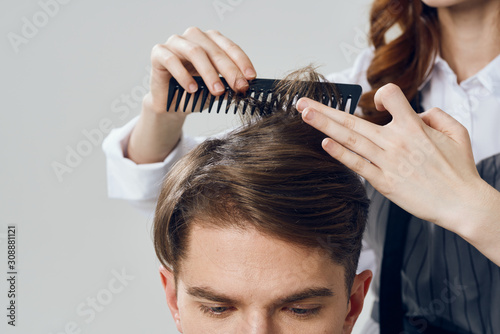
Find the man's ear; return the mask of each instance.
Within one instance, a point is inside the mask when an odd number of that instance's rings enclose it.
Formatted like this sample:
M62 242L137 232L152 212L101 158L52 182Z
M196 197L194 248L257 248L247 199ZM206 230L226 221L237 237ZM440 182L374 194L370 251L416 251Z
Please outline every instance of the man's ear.
M166 296L167 303L176 324L178 331L182 334L182 329L179 310L177 302L177 298L175 282L174 274L163 266L160 266L159 273L160 271L161 280Z
M344 323L343 334L347 334L351 333L353 327L361 312L363 308L364 300L369 288L373 275L370 270L366 270L354 277L354 281L351 290L351 294L349 298L348 314L347 315Z

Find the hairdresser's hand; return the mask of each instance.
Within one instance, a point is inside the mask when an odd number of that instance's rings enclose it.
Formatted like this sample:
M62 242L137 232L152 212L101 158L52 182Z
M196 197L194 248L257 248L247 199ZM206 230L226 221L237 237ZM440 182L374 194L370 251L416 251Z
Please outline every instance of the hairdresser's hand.
M256 78L256 72L250 60L240 47L217 31L202 31L194 26L186 30L183 35L173 35L163 44L158 44L153 48L151 56L152 68L151 72L150 91L143 100L141 115L138 123L132 132L127 151L127 156L137 163L150 163L162 161L175 147L181 135L182 127L187 113L181 112L166 112L169 81L173 76L187 92L194 93L198 88L193 76L201 76L212 94L218 96L224 92L224 88L219 78L219 73L225 78L233 90L245 92L248 87L248 80ZM192 106L188 105L188 111Z
M347 113L330 108L318 102L304 98L299 100L297 107L305 121L330 137L322 141L323 148L332 156L365 178L378 191L407 211L418 217L433 222L462 236L496 263L500 265L500 249L497 240L500 240L500 230L497 223L500 209L500 194L480 178L474 162L469 135L466 129L458 122L440 109L434 108L419 115L413 110L402 92L396 85L390 84L379 89L375 96L375 103L378 110L388 110L394 119L386 126L379 126Z

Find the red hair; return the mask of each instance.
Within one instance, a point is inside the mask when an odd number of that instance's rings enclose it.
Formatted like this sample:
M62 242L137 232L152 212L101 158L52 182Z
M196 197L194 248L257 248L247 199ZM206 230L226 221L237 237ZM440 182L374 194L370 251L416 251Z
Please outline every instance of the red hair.
M375 48L373 60L367 70L367 79L372 89L361 96L359 104L363 111L364 118L381 125L391 122L391 115L387 112L380 112L375 109L374 96L377 89L388 83L393 83L399 86L409 101L417 97L418 89L430 72L439 49L439 27L436 9L426 5L420 0L375 0L371 9L369 38L370 42ZM401 30L401 35L388 43L386 41L386 33L397 24Z

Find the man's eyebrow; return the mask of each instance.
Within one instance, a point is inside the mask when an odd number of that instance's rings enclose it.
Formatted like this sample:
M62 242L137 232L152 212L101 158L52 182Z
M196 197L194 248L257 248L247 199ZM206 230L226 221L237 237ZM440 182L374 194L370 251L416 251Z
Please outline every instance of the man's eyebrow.
M222 294L214 291L210 288L208 287L190 287L186 289L186 290L188 294L194 297L196 297L208 300L215 302L230 304L236 304L237 302L233 299Z
M331 297L335 295L333 291L331 289L327 288L309 288L307 289L299 292L289 296L279 299L279 303L283 304L287 304L296 302L301 301L307 299L319 297Z
M275 304L288 304L300 301L307 299L319 297L331 297L335 295L331 289L327 288L309 288L304 290L285 297L279 299ZM186 290L188 294L194 297L200 298L216 302L228 304L237 304L237 301L229 297L215 291L208 287L188 287Z

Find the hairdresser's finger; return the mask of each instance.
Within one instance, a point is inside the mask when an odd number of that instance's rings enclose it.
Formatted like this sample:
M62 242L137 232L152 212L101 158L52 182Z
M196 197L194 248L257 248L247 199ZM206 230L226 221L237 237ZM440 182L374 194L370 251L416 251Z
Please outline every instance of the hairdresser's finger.
M470 138L467 130L464 126L451 116L442 110L438 108L432 108L419 115L426 125L427 125L433 129L436 130L452 139L456 142L461 143L470 143Z
M238 91L246 91L249 87L248 82L238 66L235 63L231 57L206 33L195 27L190 27L183 35L186 39L200 46L207 54L211 64L214 69L224 77L232 89ZM195 63L192 64L196 67Z
M387 140L384 136L381 135L381 127L368 121L361 119L361 118L340 110L334 109L314 100L307 98L300 98L297 104L297 110L302 111L308 106L315 109L326 117L345 127L346 128L361 134L372 141L372 142L381 147L385 147Z
M330 119L323 114L308 106L302 113L302 116L305 122L314 127L345 147L354 152L369 160L375 160L383 151L379 146L359 133L336 122Z
M214 67L205 49L200 45L188 40L181 36L173 35L167 41L166 46L169 50L180 58L183 63L186 61L192 65L201 76L213 95L219 95L225 90L220 79L217 71ZM171 72L176 70L175 66L166 68ZM189 87L182 87L186 89ZM179 78L173 76L177 79Z
M379 178L382 174L381 170L375 165L365 159L359 155L349 150L342 145L336 142L330 138L325 138L322 143L323 149L334 158L342 163L355 172L363 177L370 182Z
M184 88L185 86L187 91L196 91L196 84L192 76L182 64L181 60L174 54L167 49L164 45L159 44L152 48L151 58L152 70L151 68L150 91L143 99L143 107L157 113L163 113L167 104L168 90L170 80L173 74ZM184 118L188 113L175 113L177 118Z
M377 110L382 111L387 110L392 116L394 121L400 123L398 124L417 121L417 123L421 123L419 118L411 106L406 97L399 87L394 84L387 84L378 89L374 96L374 100Z
M153 74L151 80L151 89L153 93L160 93L156 96L166 95L170 79L173 75L182 87L183 87L189 92L196 91L196 83L192 76L183 65L178 56L169 51L165 45L158 44L153 47L151 54L151 59Z
M256 71L251 61L245 52L236 44L231 40L223 35L219 32L215 30L210 30L205 33L221 48L222 48L238 67L246 79L249 80L256 78Z

